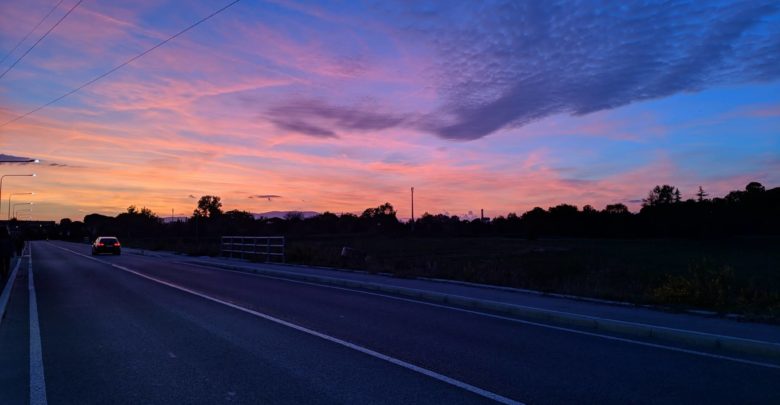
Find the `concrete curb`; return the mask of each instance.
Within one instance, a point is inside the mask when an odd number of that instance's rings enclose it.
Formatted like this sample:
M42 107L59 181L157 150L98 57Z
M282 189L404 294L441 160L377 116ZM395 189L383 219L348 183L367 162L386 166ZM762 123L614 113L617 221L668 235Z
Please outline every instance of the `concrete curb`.
M724 350L737 353L767 357L780 360L780 344L736 337L699 332L590 316L474 298L436 292L361 281L267 269L197 260L187 260L187 262L213 267L244 272L260 274L301 281L381 292L436 303L441 303L469 309L479 309L499 313L507 314L529 320L551 323L556 325L583 328L643 338L655 339L708 349Z
M18 257L16 263L16 264L11 272L7 281L0 295L0 323L1 325L5 314L7 307L8 302L10 298L11 291L15 282L21 262L21 257Z

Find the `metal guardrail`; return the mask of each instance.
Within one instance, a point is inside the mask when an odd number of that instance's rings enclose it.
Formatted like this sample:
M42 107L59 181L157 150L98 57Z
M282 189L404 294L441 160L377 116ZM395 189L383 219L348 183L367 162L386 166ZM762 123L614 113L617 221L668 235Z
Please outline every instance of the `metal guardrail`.
M274 260L285 263L285 237L281 236L263 236L259 237L251 236L224 236L221 238L220 251L220 255L224 257L247 259L252 259L256 260L264 257L266 262L270 262Z

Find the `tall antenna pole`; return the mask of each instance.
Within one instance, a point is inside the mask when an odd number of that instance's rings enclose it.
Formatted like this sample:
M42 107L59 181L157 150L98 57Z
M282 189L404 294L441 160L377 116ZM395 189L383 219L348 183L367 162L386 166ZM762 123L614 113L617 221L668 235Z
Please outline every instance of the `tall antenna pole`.
M414 224L415 220L414 213L414 187L411 187L411 225L412 233L414 230Z

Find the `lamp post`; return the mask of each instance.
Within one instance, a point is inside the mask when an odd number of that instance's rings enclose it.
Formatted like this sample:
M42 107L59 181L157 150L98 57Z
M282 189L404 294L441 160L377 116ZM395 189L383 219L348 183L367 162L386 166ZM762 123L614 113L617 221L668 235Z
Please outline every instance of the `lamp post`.
M34 193L32 192L28 192L24 193L12 193L9 195L8 208L8 220L10 220L11 208L11 200L14 195L34 195Z
M14 218L15 216L16 210L16 206L23 205L33 205L33 203L31 202L28 202L24 203L19 203L13 204L14 210ZM10 200L9 203L9 209L8 220L12 219L11 218L10 213L11 213L10 206Z
M14 214L13 218L18 219L18 215L17 214L21 212L32 212L32 210L30 209L20 209L18 210L14 210Z
M5 177L34 177L37 175L35 174L11 174L7 175L4 175L0 176L0 207L1 209L2 199L2 187L3 181Z

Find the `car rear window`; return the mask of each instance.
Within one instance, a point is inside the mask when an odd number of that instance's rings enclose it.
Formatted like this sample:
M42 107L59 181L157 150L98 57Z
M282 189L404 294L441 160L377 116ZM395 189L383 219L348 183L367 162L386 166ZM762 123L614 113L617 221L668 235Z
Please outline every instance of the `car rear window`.
M101 242L105 244L113 244L117 243L117 240L112 238L101 238L100 241Z

